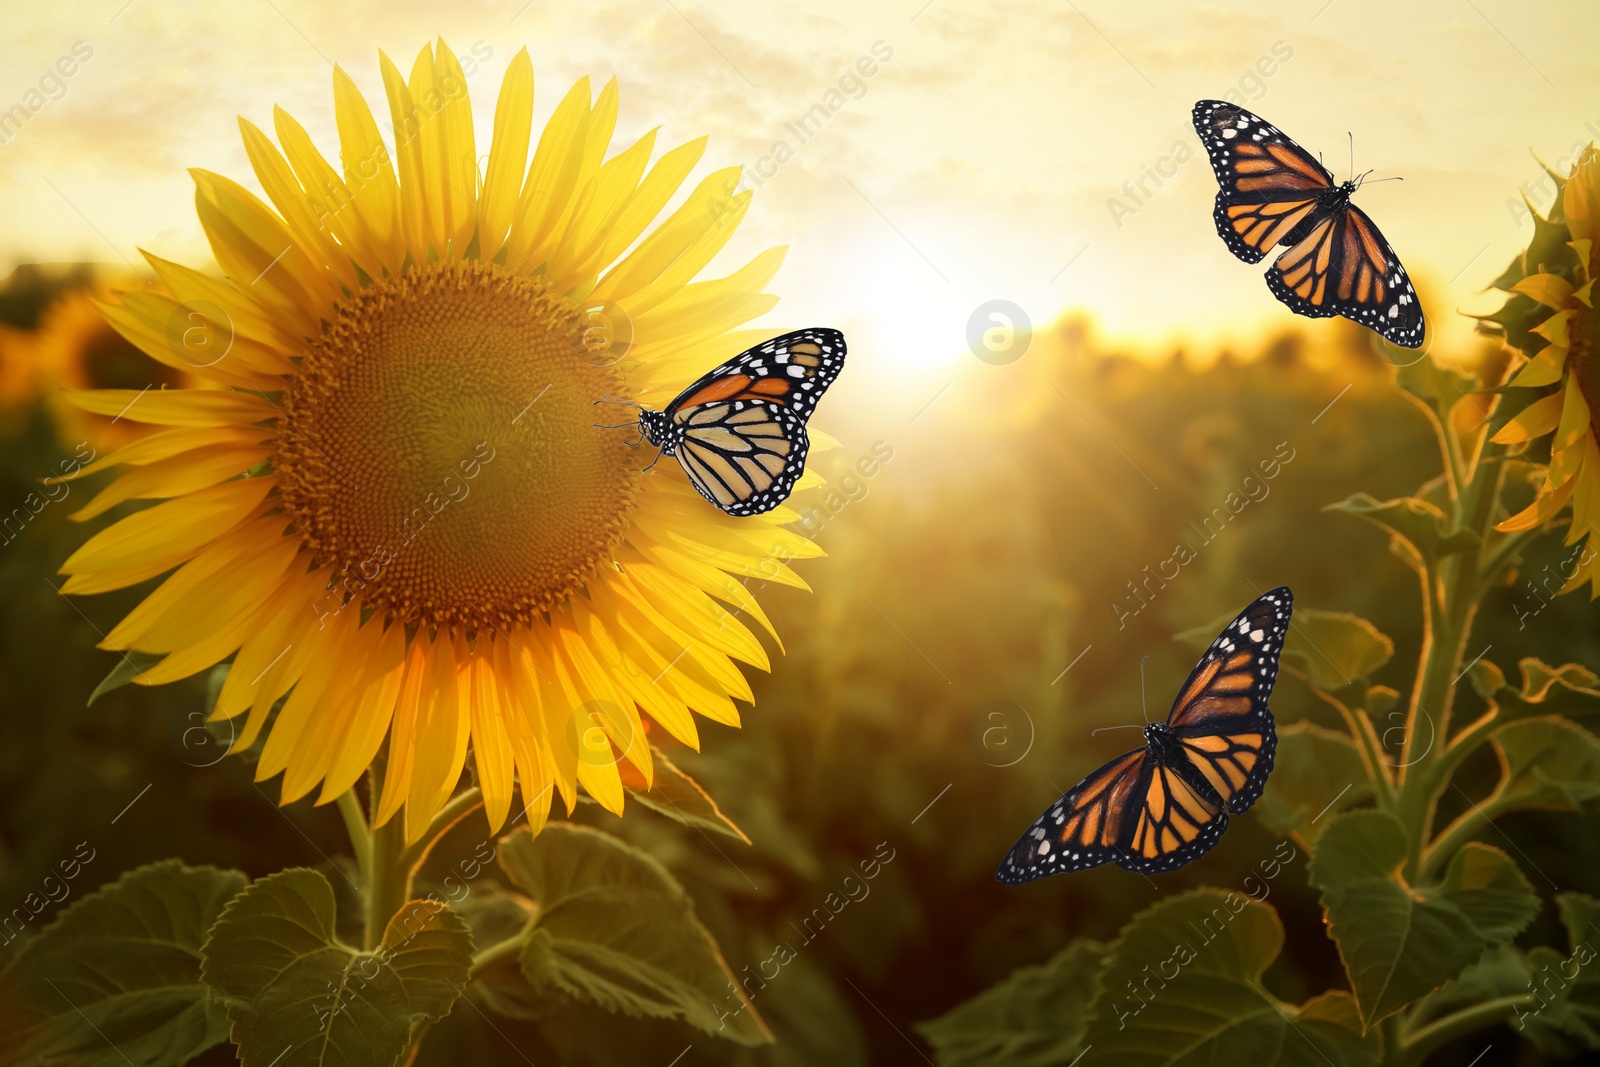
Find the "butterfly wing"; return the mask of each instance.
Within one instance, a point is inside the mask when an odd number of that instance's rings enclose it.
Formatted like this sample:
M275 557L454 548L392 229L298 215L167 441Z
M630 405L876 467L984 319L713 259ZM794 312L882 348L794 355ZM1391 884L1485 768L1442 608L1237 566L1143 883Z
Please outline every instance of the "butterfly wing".
M838 330L816 328L798 331L769 340L737 356L692 384L665 410L666 419L680 437L675 453L697 491L725 512L741 516L767 512L786 499L803 470L809 447L805 426L820 397L841 370L847 346Z
M1304 238L1281 254L1267 273L1267 284L1275 296L1296 313L1310 317L1342 315L1406 348L1418 348L1423 342L1426 325L1411 282L1394 251L1367 214L1356 206L1351 205L1313 224Z
M1226 626L1202 657L1180 691L1166 722L1189 763L1178 770L1201 797L1235 815L1247 811L1261 795L1273 765L1277 737L1268 703L1277 676L1278 662L1292 612L1292 594L1287 587L1275 588L1257 599Z
M1193 108L1192 119L1220 185L1213 216L1219 234L1235 256L1251 264L1259 261L1275 246L1287 239L1299 226L1315 217L1319 197L1334 189L1332 175L1293 140L1255 114L1224 101L1202 100Z
M1150 874L1176 870L1214 847L1228 824L1226 813L1200 796L1197 790L1171 769L1160 765L1146 747L1122 755L1096 770L1044 812L1022 835L1000 866L995 879L1012 886L1050 875L1082 870L1113 862L1127 870Z
M1117 859L1132 811L1137 808L1156 764L1146 747L1122 755L1097 769L1050 807L1027 829L1003 861L995 877L1004 884L1019 884L1049 875L1092 868Z
M1152 759L1153 770L1131 822L1126 840L1119 846L1118 865L1127 870L1147 875L1173 871L1203 855L1216 845L1227 826L1228 816L1220 807L1204 797L1194 784L1172 767L1161 765Z

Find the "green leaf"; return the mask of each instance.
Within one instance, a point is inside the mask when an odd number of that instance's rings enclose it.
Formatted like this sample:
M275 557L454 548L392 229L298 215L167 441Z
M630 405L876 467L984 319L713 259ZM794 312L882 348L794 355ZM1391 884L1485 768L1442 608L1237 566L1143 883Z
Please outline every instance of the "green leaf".
M635 799L646 807L685 825L731 837L747 845L751 843L743 831L726 816L700 784L679 768L661 750L653 748L654 782L648 790L642 788L642 783L623 782Z
M1084 1038L1088 1047L1082 1065L1185 1067L1242 1063L1254 1067L1363 1067L1377 1063L1381 1052L1375 1035L1364 1037L1354 1003L1342 992L1327 993L1299 1007L1277 1001L1261 985L1261 975L1283 950L1283 927L1273 908L1235 893L1206 888L1166 898L1130 921L1111 950L1101 977L1102 994L1096 1003Z
M122 652L117 663L110 672L95 688L88 699L87 704L91 705L99 698L107 693L130 684L146 670L161 662L164 656L135 651Z
M1522 992L1531 997L1533 1002L1516 1007L1508 1025L1526 1037L1536 1049L1563 1058L1571 1058L1587 1050L1600 1049L1600 984L1591 975L1597 969L1594 948L1585 945L1566 956L1547 946L1538 946L1527 953L1529 980Z
M133 870L67 908L56 921L23 945L0 978L0 1033L6 1037L0 1061L20 1063L70 1063L87 1067L119 1067L182 1063L226 1038L226 1016L209 997L200 977L200 950L206 931L228 900L247 884L244 874L169 860Z
M1534 657L1526 657L1519 661L1521 684L1513 687L1499 668L1485 660L1474 664L1471 680L1476 691L1496 706L1507 719L1559 712L1567 714L1582 714L1600 709L1600 679L1588 668L1571 663L1556 668Z
M1533 921L1541 907L1539 897L1513 860L1501 850L1479 842L1469 842L1452 858L1439 888L1444 897L1458 908L1485 941L1490 943L1510 941Z
M1310 882L1319 889L1330 933L1338 947L1366 1028L1449 982L1479 958L1487 944L1456 903L1406 884L1398 873L1408 854L1406 831L1393 817L1373 809L1343 813L1322 833L1308 872Z
M935 1051L940 1067L1050 1067L1072 1061L1081 1052L1089 1007L1096 993L1096 981L1107 951L1105 946L1095 941L1076 940L1043 965L1022 967L1002 981L936 1019L915 1026Z
M1380 501L1366 493L1357 493L1343 501L1328 506L1323 510L1344 512L1358 516L1390 533L1392 553L1416 570L1478 544L1478 535L1466 530L1448 531L1448 519L1438 507L1422 499L1406 497Z
M1569 948L1575 949L1581 945L1592 945L1600 941L1600 900L1580 892L1566 892L1556 895L1555 901L1569 938ZM1600 975L1596 975L1593 980L1600 981Z
M1397 370L1397 381L1401 387L1424 401L1442 415L1474 385L1471 379L1441 366L1431 358L1423 358L1408 362Z
M1535 808L1578 809L1583 802L1600 796L1600 738L1571 720L1556 715L1511 721L1494 732L1490 739L1502 763L1502 782L1495 804L1496 810Z
M519 963L525 976L536 989L556 991L583 999L614 1012L643 1017L680 1019L707 1033L750 1045L770 1042L771 1036L695 913L693 903L671 874L649 855L597 830L558 823L546 826L536 837L525 830L503 837L498 857L503 870L540 906Z
M1525 954L1510 944L1501 943L1489 947L1478 960L1462 972L1460 976L1426 999L1428 1017L1436 1016L1449 1010L1527 992L1530 979L1529 963Z
M406 1055L413 1025L446 1016L468 981L473 948L466 924L447 906L433 901L411 900L392 917L376 952L358 951L336 941L334 889L320 873L296 867L263 878L232 900L212 929L203 949L203 978L227 1005L233 1038L245 1067L296 1067L337 1063L350 1067L389 1067Z
M1296 612L1282 655L1285 660L1298 666L1315 686L1326 691L1338 690L1369 677L1388 662L1394 651L1393 641L1365 619L1349 613L1301 609Z
M1303 841L1312 842L1337 812L1371 797L1372 790L1356 747L1347 735L1302 721L1279 727L1275 770L1256 809L1264 825L1282 835L1298 834Z

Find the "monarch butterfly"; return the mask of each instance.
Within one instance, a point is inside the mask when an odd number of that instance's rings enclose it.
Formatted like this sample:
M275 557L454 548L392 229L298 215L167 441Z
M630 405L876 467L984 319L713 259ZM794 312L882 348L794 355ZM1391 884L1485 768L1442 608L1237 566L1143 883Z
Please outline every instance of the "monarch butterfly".
M1054 874L1083 870L1114 861L1123 869L1148 875L1176 870L1212 849L1226 828L1229 814L1244 814L1261 795L1273 764L1277 736L1268 703L1292 609L1292 593L1281 586L1259 597L1222 630L1185 682L1165 723L1145 725L1146 746L1110 760L1065 794L1028 828L1000 865L995 879L1011 886Z
M841 331L827 328L809 328L779 336L745 351L694 382L661 411L641 409L637 422L643 437L663 452L674 454L696 490L725 513L738 516L761 514L783 503L803 471L809 446L805 425L822 394L840 374L847 348Z
M1350 202L1365 174L1335 186L1332 174L1294 141L1254 113L1220 100L1202 100L1195 105L1191 116L1220 184L1213 215L1219 235L1238 258L1256 264L1276 245L1289 245L1267 272L1267 284L1275 296L1297 314L1317 318L1341 315L1408 349L1422 346L1425 322L1411 282L1393 250L1369 216Z

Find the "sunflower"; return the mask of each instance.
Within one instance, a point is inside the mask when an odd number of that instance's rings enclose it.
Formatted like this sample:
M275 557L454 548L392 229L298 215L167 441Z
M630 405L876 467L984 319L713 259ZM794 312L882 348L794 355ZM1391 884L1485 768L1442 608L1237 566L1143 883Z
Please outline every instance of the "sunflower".
M96 389L130 390L136 395L147 390L200 385L186 370L154 360L110 326L96 304L110 298L111 286L98 284L87 288L67 289L46 307L29 342L21 351L36 392L47 405L62 441L87 441L102 449L125 444L146 432L148 428L116 411L108 415L85 410L71 401L73 392Z
M655 131L607 158L619 102L614 80L595 97L583 78L562 98L529 159L534 73L525 49L507 65L481 175L463 69L443 41L422 50L407 78L379 53L395 140L391 148L352 79L336 67L332 82L343 169L329 165L294 118L275 110L276 141L241 119L244 146L270 206L227 177L195 170L198 215L225 280L146 254L167 295L133 291L102 310L120 334L162 363L198 375L210 388L148 392L124 416L163 427L84 469L127 468L84 509L91 516L129 499L158 499L92 537L64 563L67 593L99 593L173 572L109 634L102 647L161 655L138 681L168 683L232 657L212 718L238 719L234 750L260 744L257 781L281 774L283 804L319 789L318 804L339 797L382 755L375 824L403 812L407 840L417 840L456 787L470 751L491 830L507 821L515 789L535 829L558 791L570 812L580 787L611 812L623 809L622 761L649 783L653 758L644 720L698 749L696 714L735 727L751 691L736 661L767 670L765 649L744 618L777 637L742 577L805 587L784 561L822 555L814 543L782 527L798 517L785 507L756 518L727 518L699 498L675 464L647 465L627 431L595 427L598 398L662 400L760 336L734 329L776 304L764 290L784 255L773 248L723 279L696 280L748 209L735 167L708 175L665 220L650 228L703 154L703 137L652 158ZM119 412L130 391L100 390L76 398L90 412Z
M1547 248L1531 248L1522 260L1541 269L1536 273L1524 273L1509 289L1538 306L1524 316L1539 322L1507 336L1522 343L1530 357L1508 384L1515 388L1553 389L1525 407L1496 433L1494 440L1517 448L1549 434L1550 461L1537 497L1526 509L1498 525L1500 531L1530 530L1554 518L1570 501L1572 508L1566 542L1572 545L1600 529L1600 458L1594 412L1600 409L1600 319L1593 305L1593 286L1600 263L1600 158L1592 145L1581 155L1562 187L1558 211L1539 230L1564 222L1567 247L1556 256ZM1575 560L1563 593L1591 582L1591 597L1600 597L1600 568L1595 562L1592 542ZM1515 325L1516 319L1504 313L1494 320ZM1506 309L1515 312L1515 296Z

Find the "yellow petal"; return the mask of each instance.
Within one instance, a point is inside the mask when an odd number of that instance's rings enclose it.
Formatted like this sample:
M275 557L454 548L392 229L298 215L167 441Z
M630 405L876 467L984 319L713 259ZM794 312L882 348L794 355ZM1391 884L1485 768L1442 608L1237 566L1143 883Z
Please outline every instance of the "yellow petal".
M360 698L350 730L330 766L318 803L324 803L351 789L376 756L393 719L405 674L405 640L402 626L392 625L382 632L368 672L370 677ZM368 628L377 624L374 620L368 622Z
M1573 448L1583 436L1591 433L1590 412L1578 375L1570 375L1563 393L1562 411L1556 432L1551 442L1551 449L1557 451Z
M398 165L401 200L401 213L406 243L420 259L426 258L435 226L425 179L421 131L425 118L418 107L404 78L387 55L379 51L380 64L390 108L395 160Z
M320 332L319 319L332 317L332 305L337 293L325 267L313 263L279 219L252 194L228 178L198 169L190 170L196 184L196 210L217 262L234 284L268 304L308 336Z
M521 48L511 61L504 77L496 107L493 134L480 205L483 226L480 248L485 258L491 258L509 236L527 163L534 98L534 71L526 48Z
M241 117L239 123L248 158L264 190L301 246L330 268L342 285L352 290L359 284L351 261L336 241L303 189L293 169L261 130Z
M1497 524L1495 530L1502 532L1519 532L1533 529L1550 520L1566 503L1571 496L1576 482L1570 480L1562 484L1543 489L1529 506L1515 515Z
M1515 387L1538 387L1552 384L1560 380L1569 350L1565 347L1552 344L1543 349L1518 371L1509 384Z
M1560 419L1563 400L1560 392L1536 400L1520 412L1491 438L1494 442L1504 444L1521 444L1548 433L1556 428Z
M145 576L151 577L191 557L203 546L227 533L260 505L277 480L269 477L229 482L153 506L122 519L92 537L63 563L61 573L85 578L69 591L90 591L83 588L109 572L158 567Z
M505 721L508 712L493 665L493 654L489 641L484 641L478 651L469 659L467 671L470 682L470 714L473 757L491 833L496 832L503 826L510 810L514 775L513 751Z
M1573 287L1568 281L1557 275L1541 273L1527 276L1514 284L1511 291L1528 296L1543 305L1557 311L1569 308L1572 303Z
M467 246L477 228L477 157L467 80L457 57L440 37L438 41L434 67L435 87L445 101L439 117L441 164L447 235L458 255Z
M629 198L597 257L598 265L610 264L637 240L657 217L702 157L707 141L702 137L679 146L663 155L652 168L639 187Z
M125 389L65 390L65 398L75 406L85 410L137 422L186 427L216 427L255 423L276 418L277 411L265 400L257 396L228 390L159 388L140 390Z
M575 185L584 161L590 122L590 92L588 78L581 78L567 93L543 130L521 194L510 238L512 266L534 271L543 263L534 253L548 244L549 233L564 216L576 191Z
M365 230L366 244L378 258L378 263L366 265L369 275L377 276L379 266L392 275L397 273L404 258L403 231L400 216L399 191L388 151L368 103L346 73L335 65L334 78L335 110L339 134L345 186L353 199L353 208Z

